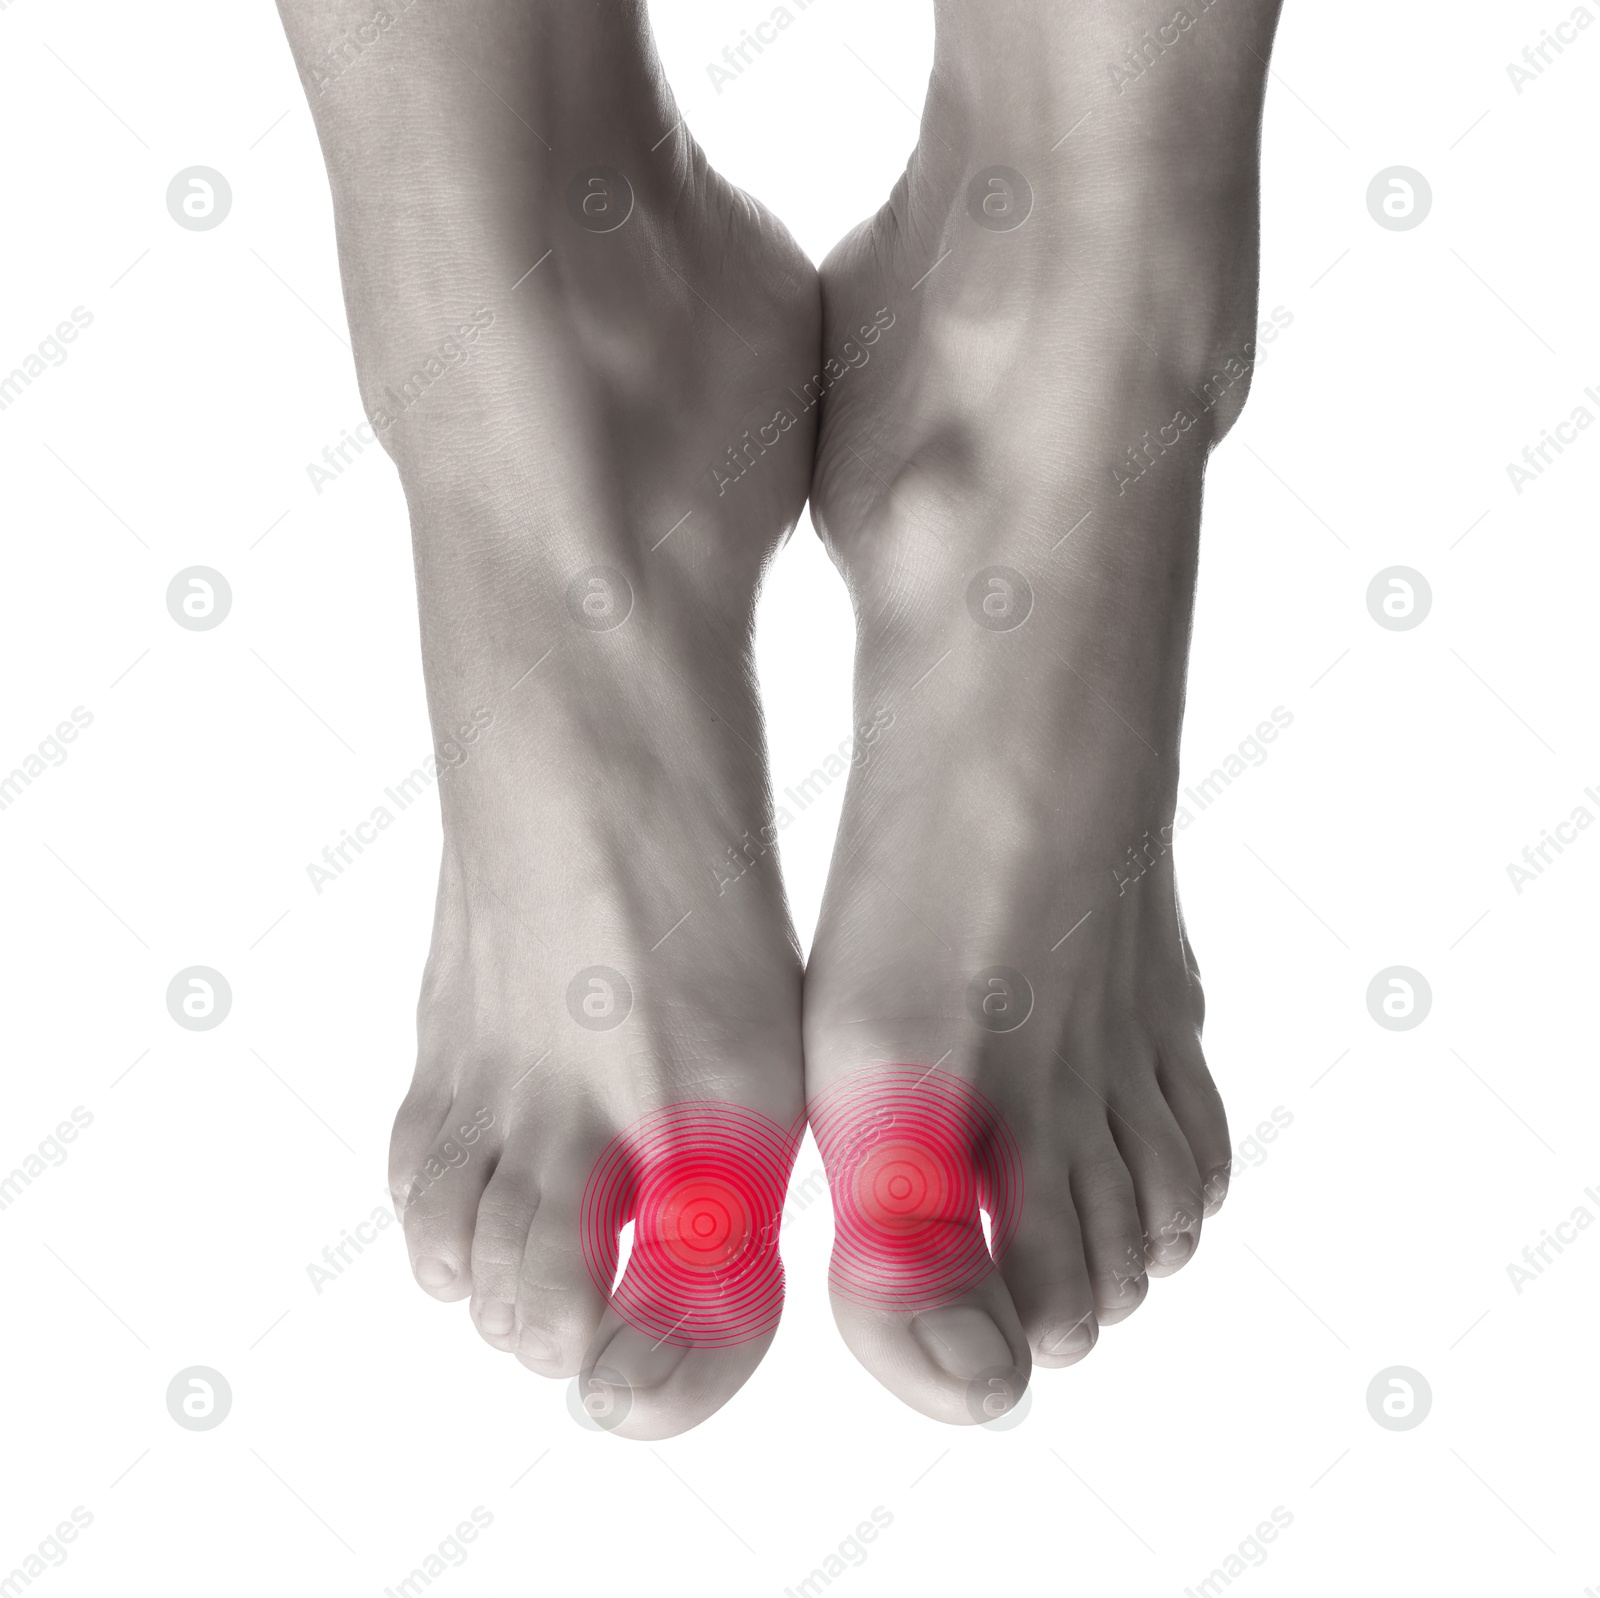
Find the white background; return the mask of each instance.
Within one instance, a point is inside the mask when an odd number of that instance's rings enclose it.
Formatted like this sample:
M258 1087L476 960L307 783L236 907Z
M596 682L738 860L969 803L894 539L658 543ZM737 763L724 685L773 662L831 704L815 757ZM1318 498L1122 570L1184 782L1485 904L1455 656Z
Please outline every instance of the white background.
M494 1522L431 1592L781 1594L880 1506L893 1516L844 1596L959 1591L1181 1594L1281 1505L1294 1521L1235 1585L1256 1592L1572 1593L1597 1585L1594 1344L1600 1228L1588 1230L1517 1293L1505 1267L1580 1205L1600 1218L1592 1014L1600 832L1587 832L1519 896L1505 868L1600 783L1593 709L1596 429L1518 496L1505 467L1597 387L1592 160L1600 29L1589 31L1518 96L1505 69L1569 4L1286 5L1266 114L1263 306L1293 313L1211 473L1184 765L1194 782L1281 704L1294 725L1181 839L1178 868L1209 995L1208 1049L1240 1143L1277 1108L1293 1119L1273 1143L1241 1146L1233 1194L1195 1261L1072 1371L1040 1374L1027 1423L1005 1435L944 1430L895 1404L850 1359L826 1311L826 1198L787 1228L790 1307L771 1355L732 1406L687 1438L645 1447L578 1430L563 1399L413 1287L394 1228L318 1296L305 1267L381 1202L389 1119L408 1076L439 842L431 804L412 810L320 898L304 869L428 751L406 525L394 471L373 451L318 497L304 468L359 419L323 174L309 116L272 7L15 0L0 9L0 136L6 151L0 371L82 305L94 323L0 418L6 545L0 769L10 769L80 704L94 723L1 817L6 1068L0 1173L21 1162L78 1105L94 1122L0 1217L5 1365L0 1576L81 1504L94 1522L29 1592L382 1593L481 1504ZM884 197L912 142L932 45L927 0L817 0L741 80L714 94L705 64L769 11L764 0L658 0L661 47L693 129L725 172L772 203L815 257ZM804 525L777 565L762 610L761 662L778 786L804 776L849 730L850 621L843 589ZM784 865L802 933L815 921L838 797L786 832ZM181 1031L163 1003L171 975L195 963L226 973L235 1005L216 1031ZM235 598L224 626L189 633L166 613L167 582L191 563L222 570ZM182 231L165 210L169 178L196 163L226 174L235 204L216 231ZM166 1384L190 1364L221 1370L235 1397L222 1427L189 1433L167 1416ZM1435 204L1421 228L1386 232L1365 208L1371 176L1398 163L1426 174ZM1414 631L1379 628L1364 602L1371 577L1397 563L1426 574L1434 608ZM1367 1013L1367 983L1391 964L1425 973L1434 1007L1414 1031L1386 1032ZM1424 1373L1434 1402L1422 1426L1394 1433L1368 1416L1368 1382L1393 1364Z

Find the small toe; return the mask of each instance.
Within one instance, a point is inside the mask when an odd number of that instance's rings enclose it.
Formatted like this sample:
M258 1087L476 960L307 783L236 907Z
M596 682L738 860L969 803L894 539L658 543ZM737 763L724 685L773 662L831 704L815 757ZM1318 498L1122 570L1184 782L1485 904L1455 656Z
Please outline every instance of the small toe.
M426 1081L416 1081L399 1107L392 1127L389 1154L389 1186L394 1204L400 1209L404 1208L413 1180L435 1147L452 1106L452 1097L448 1086L436 1086Z
M480 1137L469 1144L448 1124L419 1166L404 1194L402 1220L415 1279L430 1295L446 1302L464 1298L471 1293L474 1226L480 1201L493 1169L494 1153Z
M1119 1099L1110 1120L1111 1130L1132 1180L1141 1223L1144 1255L1149 1275L1157 1278L1172 1275L1191 1259L1200 1241L1203 1202L1200 1179L1187 1141L1152 1079L1147 1091L1130 1093Z
M1227 1195L1231 1166L1231 1144L1226 1112L1197 1040L1163 1053L1158 1081L1167 1105L1187 1141L1201 1181L1202 1211L1205 1218L1217 1213Z
M1098 1322L1101 1327L1117 1324L1133 1313L1149 1292L1143 1235L1133 1180L1114 1143L1107 1136L1104 1145L1079 1164L1070 1174L1070 1187L1080 1226Z
M522 1364L544 1376L568 1379L579 1372L605 1308L604 1298L592 1278L582 1252L578 1216L572 1204L562 1199L560 1189L544 1191L531 1222L517 1282L515 1355Z
M1092 1350L1098 1335L1095 1297L1085 1256L1079 1223L1066 1183L1050 1186L1038 1181L1029 1188L1017 1235L1000 1266L1036 1365L1056 1369L1078 1362Z
M537 1196L525 1163L508 1151L502 1158L479 1202L471 1248L472 1320L485 1340L502 1351L513 1352L516 1348L516 1309L529 1232L537 1205Z

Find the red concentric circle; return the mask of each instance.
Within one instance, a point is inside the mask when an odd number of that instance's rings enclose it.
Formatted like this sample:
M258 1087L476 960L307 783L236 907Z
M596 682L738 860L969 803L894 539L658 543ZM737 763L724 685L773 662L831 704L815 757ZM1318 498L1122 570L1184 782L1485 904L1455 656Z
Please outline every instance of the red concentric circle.
M988 1275L1014 1238L1022 1202L1021 1162L1017 1146L995 1107L975 1088L949 1073L908 1065L862 1071L817 1096L808 1112L827 1169L835 1212L835 1245L830 1272L831 1290L851 1300L883 1308L922 1310L959 1298ZM980 1211L989 1218L989 1242L985 1241Z
M944 1163L926 1148L914 1143L897 1142L871 1150L860 1162L854 1177L855 1204L874 1226L904 1233L924 1229L936 1223L948 1204L950 1183Z
M798 1138L763 1115L732 1104L698 1102L667 1107L641 1119L610 1143L594 1167L584 1195L581 1241L591 1278L624 1320L659 1341L690 1346L730 1346L770 1332L780 1318L784 1278L777 1248L778 1226ZM613 1291L620 1254L619 1233L632 1220L635 1237L626 1272Z
M726 1183L700 1177L678 1184L649 1214L641 1215L641 1224L651 1229L680 1262L696 1270L716 1270L731 1264L743 1252L753 1234L750 1213L741 1195Z

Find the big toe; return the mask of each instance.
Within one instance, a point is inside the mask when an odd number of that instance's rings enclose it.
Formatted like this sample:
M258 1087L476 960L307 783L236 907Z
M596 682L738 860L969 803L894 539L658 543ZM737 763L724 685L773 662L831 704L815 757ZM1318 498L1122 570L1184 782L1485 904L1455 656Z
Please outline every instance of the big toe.
M1018 1147L992 1105L966 1082L939 1069L904 1065L866 1068L836 1082L813 1099L808 1111L834 1199L835 1237L830 1283L835 1320L848 1346L879 1381L918 1412L949 1424L968 1425L998 1419L1019 1403L1032 1363L1014 1301L995 1265L1015 1235L1022 1191Z
M738 1391L769 1348L782 1311L785 1283L776 1238L797 1135L765 1115L733 1103L698 1101L668 1106L641 1118L608 1145L585 1183L581 1231L594 1280L615 1281L604 1316L583 1354L577 1390L583 1417L620 1436L647 1441L676 1435L705 1420ZM617 1281L623 1231L633 1227L626 1267Z
M952 1303L914 1311L892 1310L833 1295L833 1313L842 1337L863 1366L896 1397L928 1418L954 1425L981 1425L1010 1413L1021 1400L1032 1366L1027 1339L1005 1284L997 1274L993 1276Z
M663 1341L653 1333L632 1325L608 1310L585 1358L575 1385L578 1416L587 1423L629 1440L655 1441L683 1434L715 1414L742 1388L771 1345L776 1332L770 1331L729 1347L705 1347Z

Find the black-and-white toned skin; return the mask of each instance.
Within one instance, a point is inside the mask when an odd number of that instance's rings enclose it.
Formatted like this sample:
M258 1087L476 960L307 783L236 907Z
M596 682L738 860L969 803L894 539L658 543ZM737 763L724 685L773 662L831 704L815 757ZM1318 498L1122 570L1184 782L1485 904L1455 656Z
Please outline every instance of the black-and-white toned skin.
M601 1364L634 1392L623 1435L667 1436L702 1420L740 1387L771 1338L716 1353L661 1343L608 1316L579 1246L579 1210L588 1174L611 1136L647 1112L684 1100L728 1100L789 1126L803 1116L800 959L772 854L746 858L772 818L751 652L754 597L762 571L801 513L812 467L814 416L798 415L725 495L707 468L767 424L814 370L820 305L815 271L777 222L711 172L678 121L638 5L446 0L413 6L353 70L328 78L327 47L371 20L366 0L285 0L282 11L325 150L362 399L401 474L411 512L426 680L437 741L466 752L441 785L445 839L433 944L422 986L417 1071L395 1124L390 1170L418 1283L437 1299L467 1299L481 1336L543 1375L564 1378Z
M811 512L855 600L857 725L892 714L893 726L852 779L806 981L805 1034L808 1098L870 1061L942 1062L994 1101L1022 1146L1025 1195L1019 1232L997 1274L959 1303L916 1316L834 1301L843 1336L866 1366L917 1410L958 1424L972 1418L970 1383L987 1370L1070 1365L1190 1257L1228 1188L1227 1120L1201 1051L1202 993L1177 901L1171 849L1203 481L1208 452L1240 414L1257 348L1258 130L1279 0L1188 7L1181 28L1167 0L939 0L934 68L917 148L887 205L823 264L825 349L886 304L896 321L871 363L825 402ZM1121 93L1140 68L1152 93Z
M815 271L777 220L710 170L677 113L636 2L428 0L353 52L372 7L357 0L279 0L327 160L358 376L369 420L398 466L411 514L430 712L441 752L445 849L413 1083L396 1120L390 1170L418 1283L437 1299L468 1299L480 1335L536 1372L626 1391L621 1436L666 1437L704 1420L740 1388L772 1338L709 1348L653 1338L609 1309L580 1243L585 1185L608 1142L644 1117L683 1102L727 1104L797 1129L810 1099L859 1072L906 1063L952 1073L995 1104L1022 1150L1021 1224L997 1270L955 1302L907 1309L835 1299L839 1328L867 1369L921 1413L962 1425L994 1415L973 1400L1004 1370L1012 1405L1032 1364L1069 1365L1191 1255L1227 1187L1227 1122L1200 1051L1201 989L1178 909L1169 850L1205 457L1243 404L1255 350L1258 122L1278 0L1174 9L1142 0L939 0L936 61L916 152L888 204ZM858 611L857 725L865 729L805 985L780 880L751 645L755 593L808 495ZM1129 55L1164 78L1159 95L1123 97L1109 63Z

